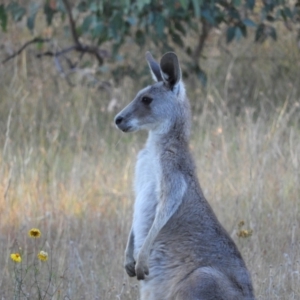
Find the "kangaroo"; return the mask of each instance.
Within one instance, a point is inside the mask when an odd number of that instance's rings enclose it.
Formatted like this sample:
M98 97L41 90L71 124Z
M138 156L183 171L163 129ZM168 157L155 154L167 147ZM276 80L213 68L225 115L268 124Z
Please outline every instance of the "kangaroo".
M251 278L239 251L233 241L218 220L202 192L196 173L195 165L189 149L190 123L191 119L189 103L181 77L181 71L178 59L175 53L171 52L164 54L159 63L154 60L151 54L147 51L146 58L155 83L139 91L134 100L115 116L115 125L124 132L132 132L146 129L149 133L145 147L139 152L136 165L134 186L136 197L134 207L133 221L125 253L125 267L127 274L140 280L140 299L145 300L184 300L188 299L215 300L253 300L254 295Z

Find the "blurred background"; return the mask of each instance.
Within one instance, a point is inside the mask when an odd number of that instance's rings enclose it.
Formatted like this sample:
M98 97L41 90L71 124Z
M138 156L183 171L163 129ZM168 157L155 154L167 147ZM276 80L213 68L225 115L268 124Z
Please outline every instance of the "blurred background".
M91 0L82 1L60 0L14 1L2 0L0 7L0 233L0 299L138 299L138 281L129 279L123 267L123 255L130 226L134 199L132 186L135 158L145 141L146 133L125 134L115 129L112 118L130 101L141 88L153 82L145 58L145 52L149 50L158 61L166 51L176 51L180 61L193 116L191 147L198 169L199 180L205 195L222 223L237 244L252 275L257 299L300 299L300 230L300 92L299 3L295 1L215 0L172 0L164 1L142 0L103 1ZM32 227L41 230L40 239L31 239L27 233ZM46 262L37 260L37 253L42 250L48 252L49 258ZM20 263L10 260L11 253L19 253L23 259Z

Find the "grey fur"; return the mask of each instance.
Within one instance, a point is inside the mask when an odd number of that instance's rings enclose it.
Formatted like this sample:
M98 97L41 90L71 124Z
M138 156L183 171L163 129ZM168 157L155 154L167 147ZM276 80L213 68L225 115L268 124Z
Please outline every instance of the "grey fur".
M181 71L176 53L166 53L158 64L148 51L146 58L156 83L141 90L132 102L115 117L115 121L118 128L125 132L135 131L145 129L150 132L144 149L140 151L137 161L135 175L135 192L136 196L132 228L130 232L125 253L125 268L129 276L136 276L140 280L140 292L142 300L193 299L210 300L250 300L254 299L251 277L235 244L217 219L209 204L204 197L197 178L194 162L189 150L190 114L189 104L181 78Z

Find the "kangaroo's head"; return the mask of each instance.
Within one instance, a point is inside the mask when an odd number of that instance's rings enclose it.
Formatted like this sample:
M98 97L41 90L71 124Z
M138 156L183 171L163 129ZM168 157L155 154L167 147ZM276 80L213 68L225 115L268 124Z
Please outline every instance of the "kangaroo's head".
M160 63L156 62L153 58L150 52L146 52L146 58L155 83L139 91L133 101L126 106L121 112L116 115L115 119L115 123L118 128L124 132L131 132L143 129L163 133L167 133L173 126L185 123L188 118L189 106L184 86L181 80L181 71L176 53L170 52L166 53L161 59Z

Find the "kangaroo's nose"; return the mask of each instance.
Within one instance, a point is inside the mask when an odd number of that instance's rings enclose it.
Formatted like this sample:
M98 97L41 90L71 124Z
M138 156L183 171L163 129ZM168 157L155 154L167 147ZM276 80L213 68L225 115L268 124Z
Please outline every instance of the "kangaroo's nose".
M124 117L118 116L115 120L116 125L118 125L122 122L123 118Z

